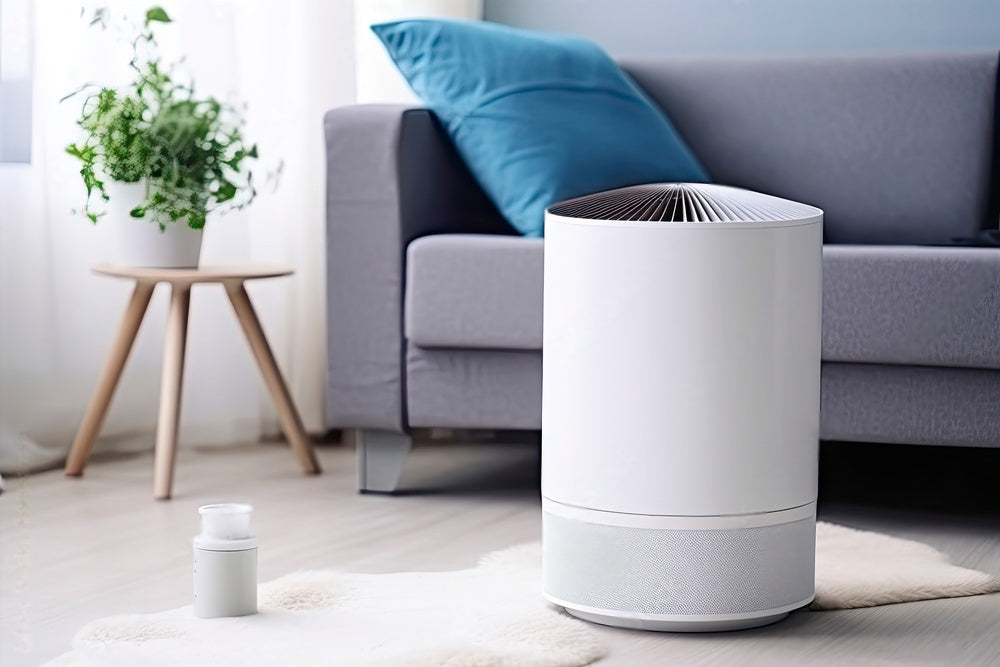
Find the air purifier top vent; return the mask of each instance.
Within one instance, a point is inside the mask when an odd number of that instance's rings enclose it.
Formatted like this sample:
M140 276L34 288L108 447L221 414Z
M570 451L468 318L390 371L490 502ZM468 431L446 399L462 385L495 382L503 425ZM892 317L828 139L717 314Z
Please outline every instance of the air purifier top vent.
M555 204L547 210L551 214L571 218L610 221L629 221L701 223L714 223L782 222L810 219L822 214L819 209L784 199L737 188L712 184L659 183L627 187L584 196Z

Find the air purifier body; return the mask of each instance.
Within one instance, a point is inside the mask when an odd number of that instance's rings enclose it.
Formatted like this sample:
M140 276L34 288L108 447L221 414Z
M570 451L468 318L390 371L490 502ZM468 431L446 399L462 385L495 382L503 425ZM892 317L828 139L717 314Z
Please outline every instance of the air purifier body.
M544 299L542 462L544 596L576 616L606 624L645 629L701 631L743 628L771 622L812 601L814 584L820 368L822 210L738 188L698 184L659 184L613 190L555 205L546 212Z

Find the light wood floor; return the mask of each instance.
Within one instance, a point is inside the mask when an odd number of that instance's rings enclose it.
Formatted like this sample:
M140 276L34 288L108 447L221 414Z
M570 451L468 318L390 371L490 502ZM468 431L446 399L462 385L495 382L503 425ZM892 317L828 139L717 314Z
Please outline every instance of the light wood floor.
M258 444L229 448L180 448L173 501L152 500L152 455L94 459L81 479L66 479L59 470L7 481L8 489L0 498L0 666L37 665L67 650L74 630L93 618L122 613L157 611L190 603L190 538L198 529L197 506L211 502L243 500L255 505L254 526L260 540L260 580L269 580L295 569L332 567L365 572L456 569L471 566L482 553L539 538L538 462L536 446L432 444L414 450L407 474L416 493L394 497L355 494L354 452L348 447L320 447L323 476L302 477L291 453L279 444ZM597 627L612 651L600 665L1000 665L1000 594L836 612L797 612L779 624L757 630L713 635L669 635ZM996 482L1000 451L944 454L921 448L885 449L873 459L869 449L824 448L820 514L823 519L925 541L949 554L956 563L1000 574L1000 508ZM916 461L917 470L897 470L900 451Z

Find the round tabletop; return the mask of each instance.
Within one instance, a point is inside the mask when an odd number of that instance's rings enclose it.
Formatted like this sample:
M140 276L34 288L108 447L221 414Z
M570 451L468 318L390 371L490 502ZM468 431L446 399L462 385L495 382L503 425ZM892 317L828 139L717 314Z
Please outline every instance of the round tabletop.
M287 266L273 265L228 265L206 266L195 268L160 268L136 267L108 264L94 266L93 271L102 275L133 279L146 282L196 283L223 282L237 280L249 280L287 276L293 274L295 270Z

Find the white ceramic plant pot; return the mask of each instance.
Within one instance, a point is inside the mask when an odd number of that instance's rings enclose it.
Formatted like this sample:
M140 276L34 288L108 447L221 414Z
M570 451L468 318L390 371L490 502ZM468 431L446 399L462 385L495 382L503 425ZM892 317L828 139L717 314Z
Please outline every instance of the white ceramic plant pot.
M198 266L203 234L203 229L191 229L184 219L168 224L162 232L158 224L146 218L132 218L128 212L145 200L146 187L145 183L133 183L111 182L105 186L109 196L107 222L115 227L118 246L114 262L129 266L157 268L194 268Z

